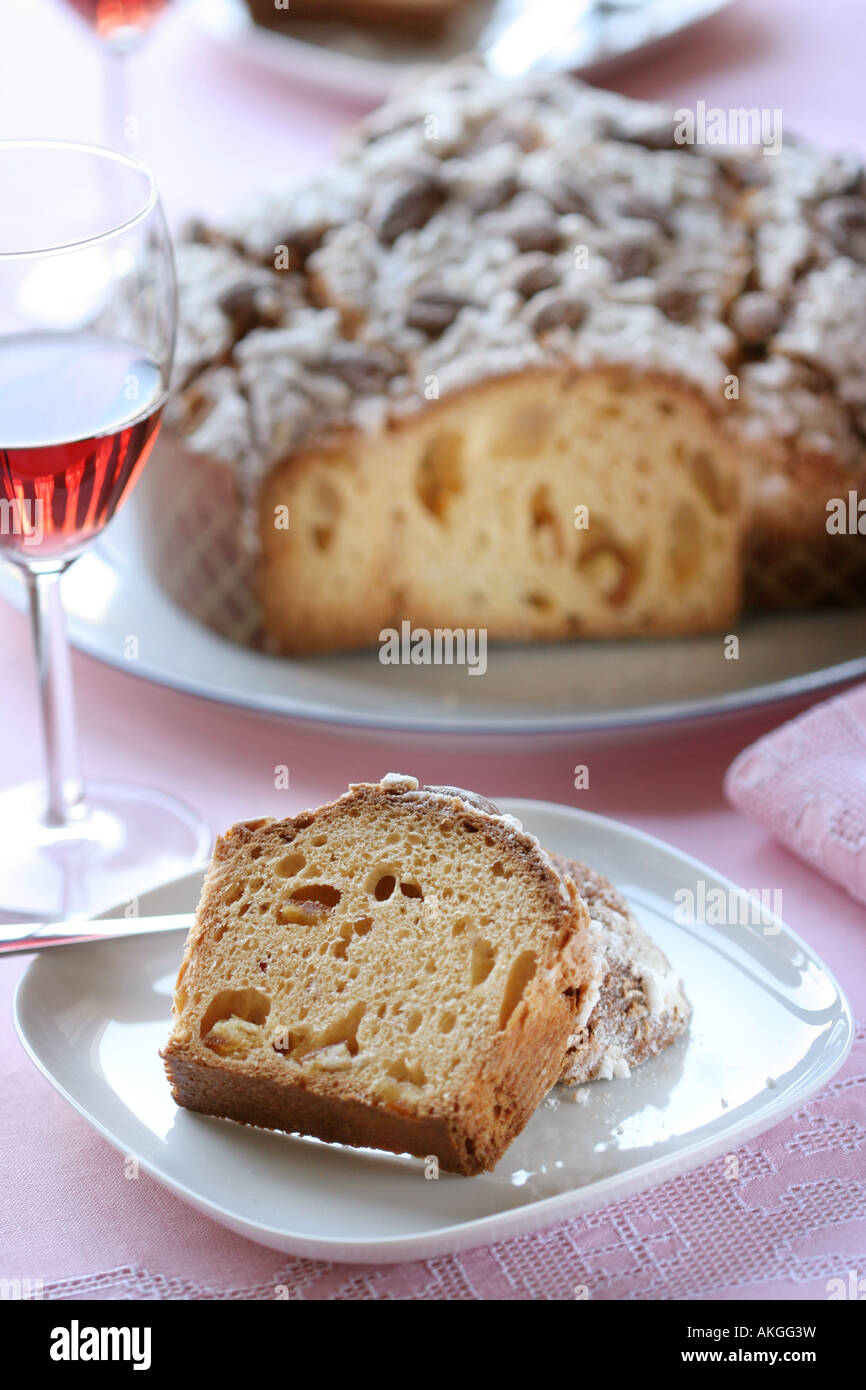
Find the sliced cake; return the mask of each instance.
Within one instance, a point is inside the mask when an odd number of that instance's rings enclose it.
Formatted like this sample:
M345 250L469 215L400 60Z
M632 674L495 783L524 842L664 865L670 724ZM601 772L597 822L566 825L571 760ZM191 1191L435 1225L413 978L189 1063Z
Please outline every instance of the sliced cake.
M416 73L354 133L340 157L311 183L269 192L224 223L193 226L177 247L180 325L167 431L143 480L144 540L157 579L189 612L227 636L291 654L378 645L383 627L485 627L491 640L542 640L734 631L743 602L763 607L862 602L866 589L866 542L847 506L866 496L866 174L861 156L826 153L786 134L780 149L690 143L675 112L549 74L505 82L466 62Z
M471 1175L492 1168L560 1074L577 1024L578 997L591 976L587 913L570 878L563 878L534 838L489 802L454 788L420 788L415 778L390 774L379 783L356 785L334 802L293 818L239 823L218 840L178 977L172 1034L163 1054L176 1101L191 1110L340 1143L433 1157L447 1170Z

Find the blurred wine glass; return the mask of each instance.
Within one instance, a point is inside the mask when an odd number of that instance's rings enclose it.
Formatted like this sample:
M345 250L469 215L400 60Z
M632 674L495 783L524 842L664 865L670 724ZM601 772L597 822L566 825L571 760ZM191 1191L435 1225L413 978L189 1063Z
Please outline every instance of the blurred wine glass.
M184 871L206 848L209 835L197 816L159 791L115 781L84 785L78 763L70 670L60 595L61 577L122 507L145 464L157 437L173 358L176 304L172 247L155 183L144 165L117 152L81 144L38 140L0 142L0 558L15 567L27 587L34 641L46 769L46 781L0 790L0 916L44 920L94 914ZM131 719L117 744L120 761L136 738Z
M126 69L128 54L137 47L142 38L169 4L171 0L64 0L67 4L88 22L101 40L105 51L105 140L115 147L124 139L126 121L129 114Z

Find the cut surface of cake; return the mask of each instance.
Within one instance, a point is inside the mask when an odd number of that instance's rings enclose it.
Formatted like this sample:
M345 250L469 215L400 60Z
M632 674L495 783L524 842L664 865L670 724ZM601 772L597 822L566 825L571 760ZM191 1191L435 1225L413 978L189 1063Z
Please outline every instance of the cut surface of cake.
M561 1081L573 1085L595 1080L627 1076L631 1068L668 1047L687 1029L692 1010L681 983L662 950L646 935L622 895L607 878L579 862L552 853L551 858L559 873L573 882L589 913L592 967L587 983L582 990L574 1034L570 1039Z
M534 838L480 797L452 788L420 788L416 779L390 774L378 784L357 784L333 803L289 819L241 822L218 840L176 985L173 1031L163 1054L176 1102L192 1110L345 1144L434 1157L444 1170L470 1175L492 1168L560 1074L575 1022L581 985L590 975L587 913L570 880L561 876Z
M587 375L561 368L477 385L394 427L384 438L356 439L296 457L270 474L262 492L264 512L316 520L306 536L272 527L262 532L261 601L265 629L281 650L310 652L373 644L405 620L423 628L483 629L498 640L703 632L733 622L740 605L741 535L739 488L734 460L700 397L658 379L635 380L613 370Z

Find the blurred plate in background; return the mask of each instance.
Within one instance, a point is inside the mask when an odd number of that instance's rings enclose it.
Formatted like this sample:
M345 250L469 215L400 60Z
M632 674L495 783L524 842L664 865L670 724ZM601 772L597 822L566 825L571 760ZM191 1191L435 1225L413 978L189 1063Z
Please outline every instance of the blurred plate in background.
M731 0L532 0L533 13L529 14L529 0L474 0L437 36L418 36L336 22L286 21L286 33L255 25L244 0L188 0L189 13L202 32L239 56L285 76L373 101L383 99L403 69L413 64L444 62L477 49L491 68L505 77L527 71L583 71L605 65L670 36L725 7Z

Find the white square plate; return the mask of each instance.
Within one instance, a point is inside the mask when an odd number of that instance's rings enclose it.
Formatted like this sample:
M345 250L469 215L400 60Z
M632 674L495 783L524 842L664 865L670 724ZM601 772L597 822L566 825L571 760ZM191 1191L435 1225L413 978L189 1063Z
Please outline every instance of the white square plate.
M174 980L182 949L181 933L46 951L33 960L16 993L16 1023L24 1045L48 1079L102 1135L190 1204L236 1232L282 1251L334 1261L391 1262L426 1257L503 1239L598 1207L698 1166L780 1121L829 1080L846 1058L854 1034L849 1006L836 981L814 952L784 925L681 925L678 892L740 891L697 861L623 824L552 804L511 800L501 803L549 848L586 861L617 883L683 977L695 1013L687 1036L623 1080L592 1083L585 1103L576 1105L564 1087L553 1091L492 1173L469 1179L445 1175L429 1181L422 1161L255 1130L176 1108L157 1051L167 1038ZM202 878L198 872L143 897L142 913L193 910Z

